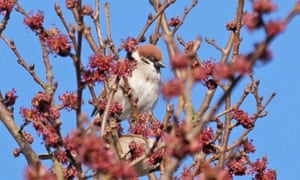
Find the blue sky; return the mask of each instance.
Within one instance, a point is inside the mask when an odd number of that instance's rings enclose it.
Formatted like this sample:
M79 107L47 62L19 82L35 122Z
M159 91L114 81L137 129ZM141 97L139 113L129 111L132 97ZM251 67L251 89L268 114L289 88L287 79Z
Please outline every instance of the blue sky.
M296 180L300 175L300 148L298 144L300 134L298 130L300 122L298 113L300 109L300 79L299 70L300 64L299 57L300 37L299 33L300 17L296 17L288 26L285 32L275 39L271 46L274 56L273 61L265 65L258 65L254 70L255 78L260 80L260 93L267 99L273 91L278 94L267 108L268 116L258 121L254 130L250 133L249 138L253 139L257 150L252 157L252 161L267 154L269 162L269 167L277 170L278 179ZM178 31L186 41L193 40L198 36L214 38L220 46L225 46L229 35L225 28L226 23L234 18L236 1L200 0L198 5L188 16L182 29ZM2 93L15 88L19 97L15 107L15 115L17 123L21 125L22 121L18 113L20 106L30 107L31 99L40 89L33 81L29 74L18 65L15 57L2 41L0 41L0 88ZM136 37L143 27L149 13L153 11L146 1L129 1L125 3L115 0L101 2L111 2L111 13L112 35L117 46L121 43L121 39L125 39L129 36ZM44 80L45 76L38 42L34 34L22 24L23 20L19 14L14 12L4 34L10 39L14 39L17 46L28 64L35 63L37 71ZM12 155L13 149L18 147L2 123L0 123L0 136L2 140L0 144L0 166L2 179L23 179L23 170L26 165L25 159L21 157L15 159ZM73 66L71 60L58 58L51 56L55 78L59 80L58 95L68 90L75 90ZM61 27L60 21L54 14L53 1L21 0L20 2L26 10L35 10L40 9L45 11L45 21L46 27L54 26ZM253 49L253 43L261 41L263 36L261 32L253 33L242 30L243 39L240 51L246 53ZM269 18L279 19L284 17L297 1L273 0L279 6L278 11L272 14ZM203 42L198 54L203 59L219 59L220 53L213 47ZM191 1L181 1L171 6L166 12L171 16L182 16L184 6L189 6ZM63 129L65 133L74 127L74 113L63 113ZM164 114L164 100L161 98L154 112L157 117L161 118ZM241 90L248 81L247 77L234 91L235 95L232 100L237 100L241 94ZM164 81L172 78L169 66L162 71ZM34 146L40 154L45 151L40 146L41 141L37 137ZM245 110L253 111L253 102L250 98L244 106ZM168 66L168 58L165 46L161 40L158 44L164 51L165 62ZM86 99L84 109L89 114L91 110ZM90 49L84 48L84 56L88 57L91 53ZM247 1L246 10L250 10L249 1ZM104 25L104 13L101 19ZM70 12L65 16L70 17ZM60 1L61 6L65 4ZM83 60L87 62L87 58Z

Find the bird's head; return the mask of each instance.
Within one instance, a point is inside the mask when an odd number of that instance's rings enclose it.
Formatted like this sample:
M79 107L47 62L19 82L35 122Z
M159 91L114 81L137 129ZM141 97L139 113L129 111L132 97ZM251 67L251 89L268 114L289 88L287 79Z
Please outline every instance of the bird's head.
M142 62L146 64L152 65L158 70L163 67L165 67L164 63L162 62L163 58L163 55L161 49L154 45L150 44L145 44L147 45L144 45L137 47L137 49L130 54L130 57L138 62Z

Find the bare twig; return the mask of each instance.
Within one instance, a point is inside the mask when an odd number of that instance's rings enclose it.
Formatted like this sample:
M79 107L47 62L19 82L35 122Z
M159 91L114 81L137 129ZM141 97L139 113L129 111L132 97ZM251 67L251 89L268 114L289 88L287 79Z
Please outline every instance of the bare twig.
M300 2L298 1L297 1L294 7L290 12L287 17L286 17L284 21L285 21L286 24L288 24L294 17L300 13Z
M64 16L60 6L58 3L55 3L55 10L57 14L64 26L64 27L69 34L69 36L72 41L73 47L77 47L77 45L74 34L72 32L70 29Z
M232 61L234 62L234 61L239 54L239 49L241 40L240 35L240 30L242 26L242 22L244 5L244 0L240 0L238 4L238 6L236 12L236 30L232 33L234 33L234 37L233 52L233 57Z
M101 135L102 137L106 135L106 131L105 130L107 121L109 114L109 110L112 103L113 98L118 88L119 84L119 78L117 78L109 91L107 92L108 96L107 97L107 101L105 109L103 115L101 123Z
M29 144L23 137L19 130L20 128L16 125L15 120L11 117L10 113L4 105L0 102L0 118L1 120L20 147L20 148L26 159L28 164L34 167L36 167L40 162L38 156L34 151Z
M100 49L104 49L105 48L105 44L104 44L101 31L100 20L100 11L99 13L100 9L100 5L99 0L95 0L95 14L93 16L93 20L96 28L98 43L100 47Z
M195 119L199 119L200 118L201 120L204 114L208 109L210 105L210 104L215 92L215 89L210 89L206 91L206 94L204 99L203 102L202 102L197 114L197 118Z
M7 45L13 52L17 58L18 60L17 62L30 74L37 84L38 84L44 89L46 89L47 86L46 85L38 76L35 72L34 69L34 65L27 65L25 61L17 49L13 40L11 40L9 41L2 33L0 36Z
M176 1L172 0L171 1L167 1L160 7L156 10L156 13L154 17L150 16L152 17L150 19L149 16L146 24L136 39L139 43L142 39L145 33L149 28L151 25L165 10L167 8Z
M84 31L84 35L90 46L92 50L96 53L98 50L99 49L93 37L92 36L90 27L85 27Z
M111 32L111 28L110 13L110 8L109 3L105 3L105 14L106 18L107 34L107 41L109 49L110 50L113 52L110 54L117 54L117 51L115 47L114 43L112 39Z
M45 66L46 72L46 77L48 82L47 85L46 92L52 96L54 92L55 88L53 86L53 82L54 76L52 71L52 67L49 61L49 56L48 58L49 53L48 50L43 42L41 42L42 49L42 53L43 61Z
M224 54L224 49L221 47L216 43L215 39L210 39L206 37L205 36L205 41L209 44L213 46L223 54Z
M179 24L173 29L173 33L174 35L177 31L183 24L187 16L196 5L197 5L198 1L199 0L193 0L193 1L189 7L185 7L183 16L182 17L179 22Z

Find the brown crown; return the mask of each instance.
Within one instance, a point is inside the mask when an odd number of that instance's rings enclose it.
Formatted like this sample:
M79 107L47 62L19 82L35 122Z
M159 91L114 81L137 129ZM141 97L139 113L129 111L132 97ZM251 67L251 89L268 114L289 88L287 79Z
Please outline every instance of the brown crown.
M140 56L147 57L145 58L153 57L156 59L154 60L161 61L163 56L162 51L156 46L151 44L147 44L145 45L139 46L137 50L138 50Z

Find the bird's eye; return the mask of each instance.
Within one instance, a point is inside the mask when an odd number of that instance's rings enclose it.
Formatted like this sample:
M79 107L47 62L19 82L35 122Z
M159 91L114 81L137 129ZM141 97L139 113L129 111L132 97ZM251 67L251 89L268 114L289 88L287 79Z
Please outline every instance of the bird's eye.
M141 59L144 63L149 64L150 64L149 59L150 58L146 58L142 57ZM151 59L151 61L152 61L152 60Z
M153 62L157 61L156 60L155 57L151 56L147 58L149 59L149 60Z

